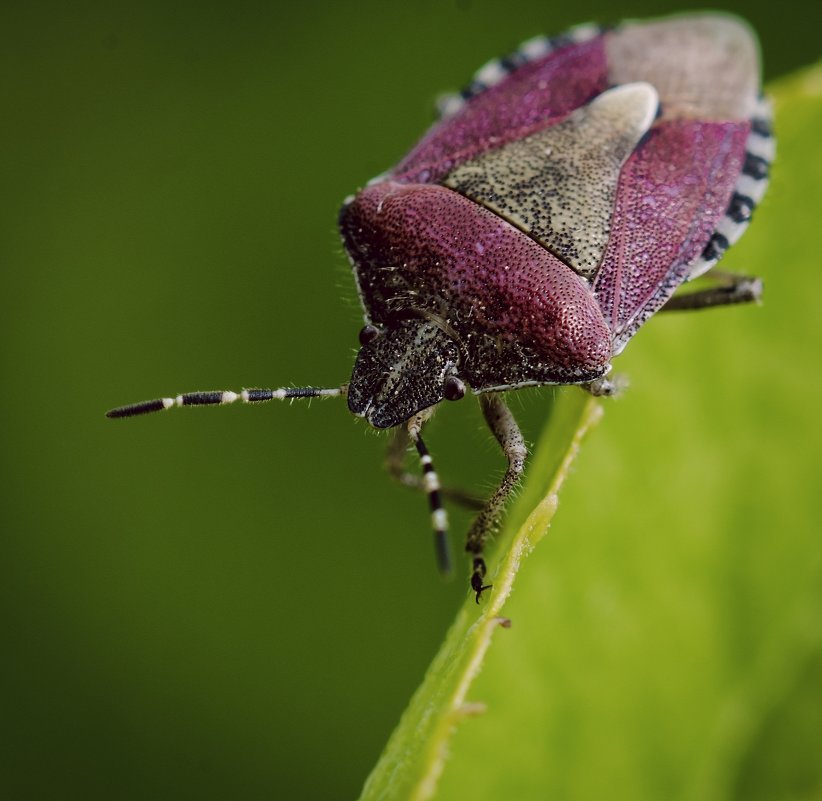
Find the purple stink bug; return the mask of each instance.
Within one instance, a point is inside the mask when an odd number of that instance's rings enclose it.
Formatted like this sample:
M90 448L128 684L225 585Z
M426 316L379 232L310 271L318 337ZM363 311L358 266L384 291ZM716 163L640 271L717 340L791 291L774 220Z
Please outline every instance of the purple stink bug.
M577 384L596 394L610 394L615 386L607 377L613 359L655 311L698 308L757 300L762 288L757 279L717 273L711 287L673 298L679 285L710 270L744 230L765 189L774 149L768 105L760 96L757 45L751 30L738 19L718 14L694 14L646 22L627 22L609 30L586 24L556 38L533 38L507 57L484 65L464 91L441 102L441 118L399 164L345 201L338 221L364 310L359 350L350 383L336 388L260 389L188 393L113 409L109 417L125 417L181 406L346 395L350 411L379 429L396 428L389 459L394 475L428 493L440 568L448 570L447 523L439 482L420 431L440 402L477 394L485 417L509 465L498 488L484 504L467 536L466 549L472 556L471 586L478 601L485 586L484 546L520 476L526 456L525 442L500 392L529 385ZM423 462L421 480L404 473L401 461L410 442Z

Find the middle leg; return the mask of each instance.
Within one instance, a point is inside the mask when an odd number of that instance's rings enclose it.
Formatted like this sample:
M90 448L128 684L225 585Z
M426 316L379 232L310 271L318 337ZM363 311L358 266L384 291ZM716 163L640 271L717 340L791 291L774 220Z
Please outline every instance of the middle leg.
M518 483L522 473L527 455L527 450L524 440L514 417L501 395L493 393L480 395L479 400L485 419L507 458L508 464L506 471L498 487L475 520L468 534L465 549L473 558L472 567L471 586L479 603L482 592L492 586L482 584L487 571L483 555L486 542L498 524L506 502Z

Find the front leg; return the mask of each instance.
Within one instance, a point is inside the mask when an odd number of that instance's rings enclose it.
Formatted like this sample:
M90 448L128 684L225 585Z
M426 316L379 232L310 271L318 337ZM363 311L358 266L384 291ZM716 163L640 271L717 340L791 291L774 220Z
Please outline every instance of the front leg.
M427 491L423 477L418 474L408 471L405 464L408 449L411 444L411 438L405 426L398 426L393 430L386 450L385 467L391 478L406 487L423 492ZM476 511L482 510L487 502L482 498L462 489L447 487L440 487L441 496L468 509Z
M482 593L491 586L482 584L486 573L486 566L483 555L485 543L498 524L507 500L518 483L522 473L527 455L527 448L518 426L509 408L499 394L490 393L479 396L480 404L485 418L491 430L499 443L508 461L508 467L498 487L474 522L468 534L465 548L473 557L471 584L478 604Z

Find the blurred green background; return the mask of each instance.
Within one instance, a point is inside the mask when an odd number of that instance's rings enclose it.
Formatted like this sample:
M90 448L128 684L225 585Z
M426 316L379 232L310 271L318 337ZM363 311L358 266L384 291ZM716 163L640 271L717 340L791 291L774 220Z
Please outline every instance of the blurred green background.
M466 592L461 579L444 585L435 572L425 502L389 482L382 470L383 443L336 401L189 411L130 421L106 421L102 412L117 404L194 389L341 383L350 372L361 317L334 225L341 199L401 157L431 121L434 95L464 83L478 65L538 33L555 33L576 22L664 13L682 8L661 2L462 2L261 3L5 3L0 12L2 350L6 405L2 420L2 632L0 795L10 799L355 798ZM441 797L492 797L614 798L664 797L709 798L719 785L738 797L805 798L821 790L811 769L820 716L819 491L819 272L805 254L818 245L818 160L801 192L778 177L759 218L782 221L785 241L757 240L778 258L768 262L766 306L654 320L617 362L634 386L613 404L580 458L548 544L534 556L533 588L478 692L498 709L523 708L530 727L511 731L490 716L458 741ZM441 473L451 483L488 488L502 465L474 403L444 408L427 437ZM819 10L809 3L725 3L760 31L768 80L817 59ZM514 405L533 439L551 389L523 393ZM749 678L739 666L754 666L769 688L756 710L734 702ZM756 224L726 264L742 272L757 253ZM509 767L500 790L483 773L493 762ZM744 732L741 746L726 760L726 728ZM452 513L457 545L469 518ZM569 779L575 770L598 776L599 785ZM633 734L656 749L632 751ZM534 702L546 686L552 701L544 708ZM539 784L546 765L557 781Z

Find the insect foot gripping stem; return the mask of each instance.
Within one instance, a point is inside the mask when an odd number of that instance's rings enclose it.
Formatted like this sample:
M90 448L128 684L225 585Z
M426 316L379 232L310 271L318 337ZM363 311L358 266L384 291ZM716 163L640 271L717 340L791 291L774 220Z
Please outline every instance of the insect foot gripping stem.
M487 570L483 555L485 544L493 531L497 528L506 502L519 482L527 455L527 449L521 433L512 413L499 394L487 394L480 396L480 403L485 419L507 458L508 466L498 487L476 519L467 536L465 550L473 556L472 565L471 587L476 595L476 602L479 603L483 591L490 589L492 585L483 583Z

